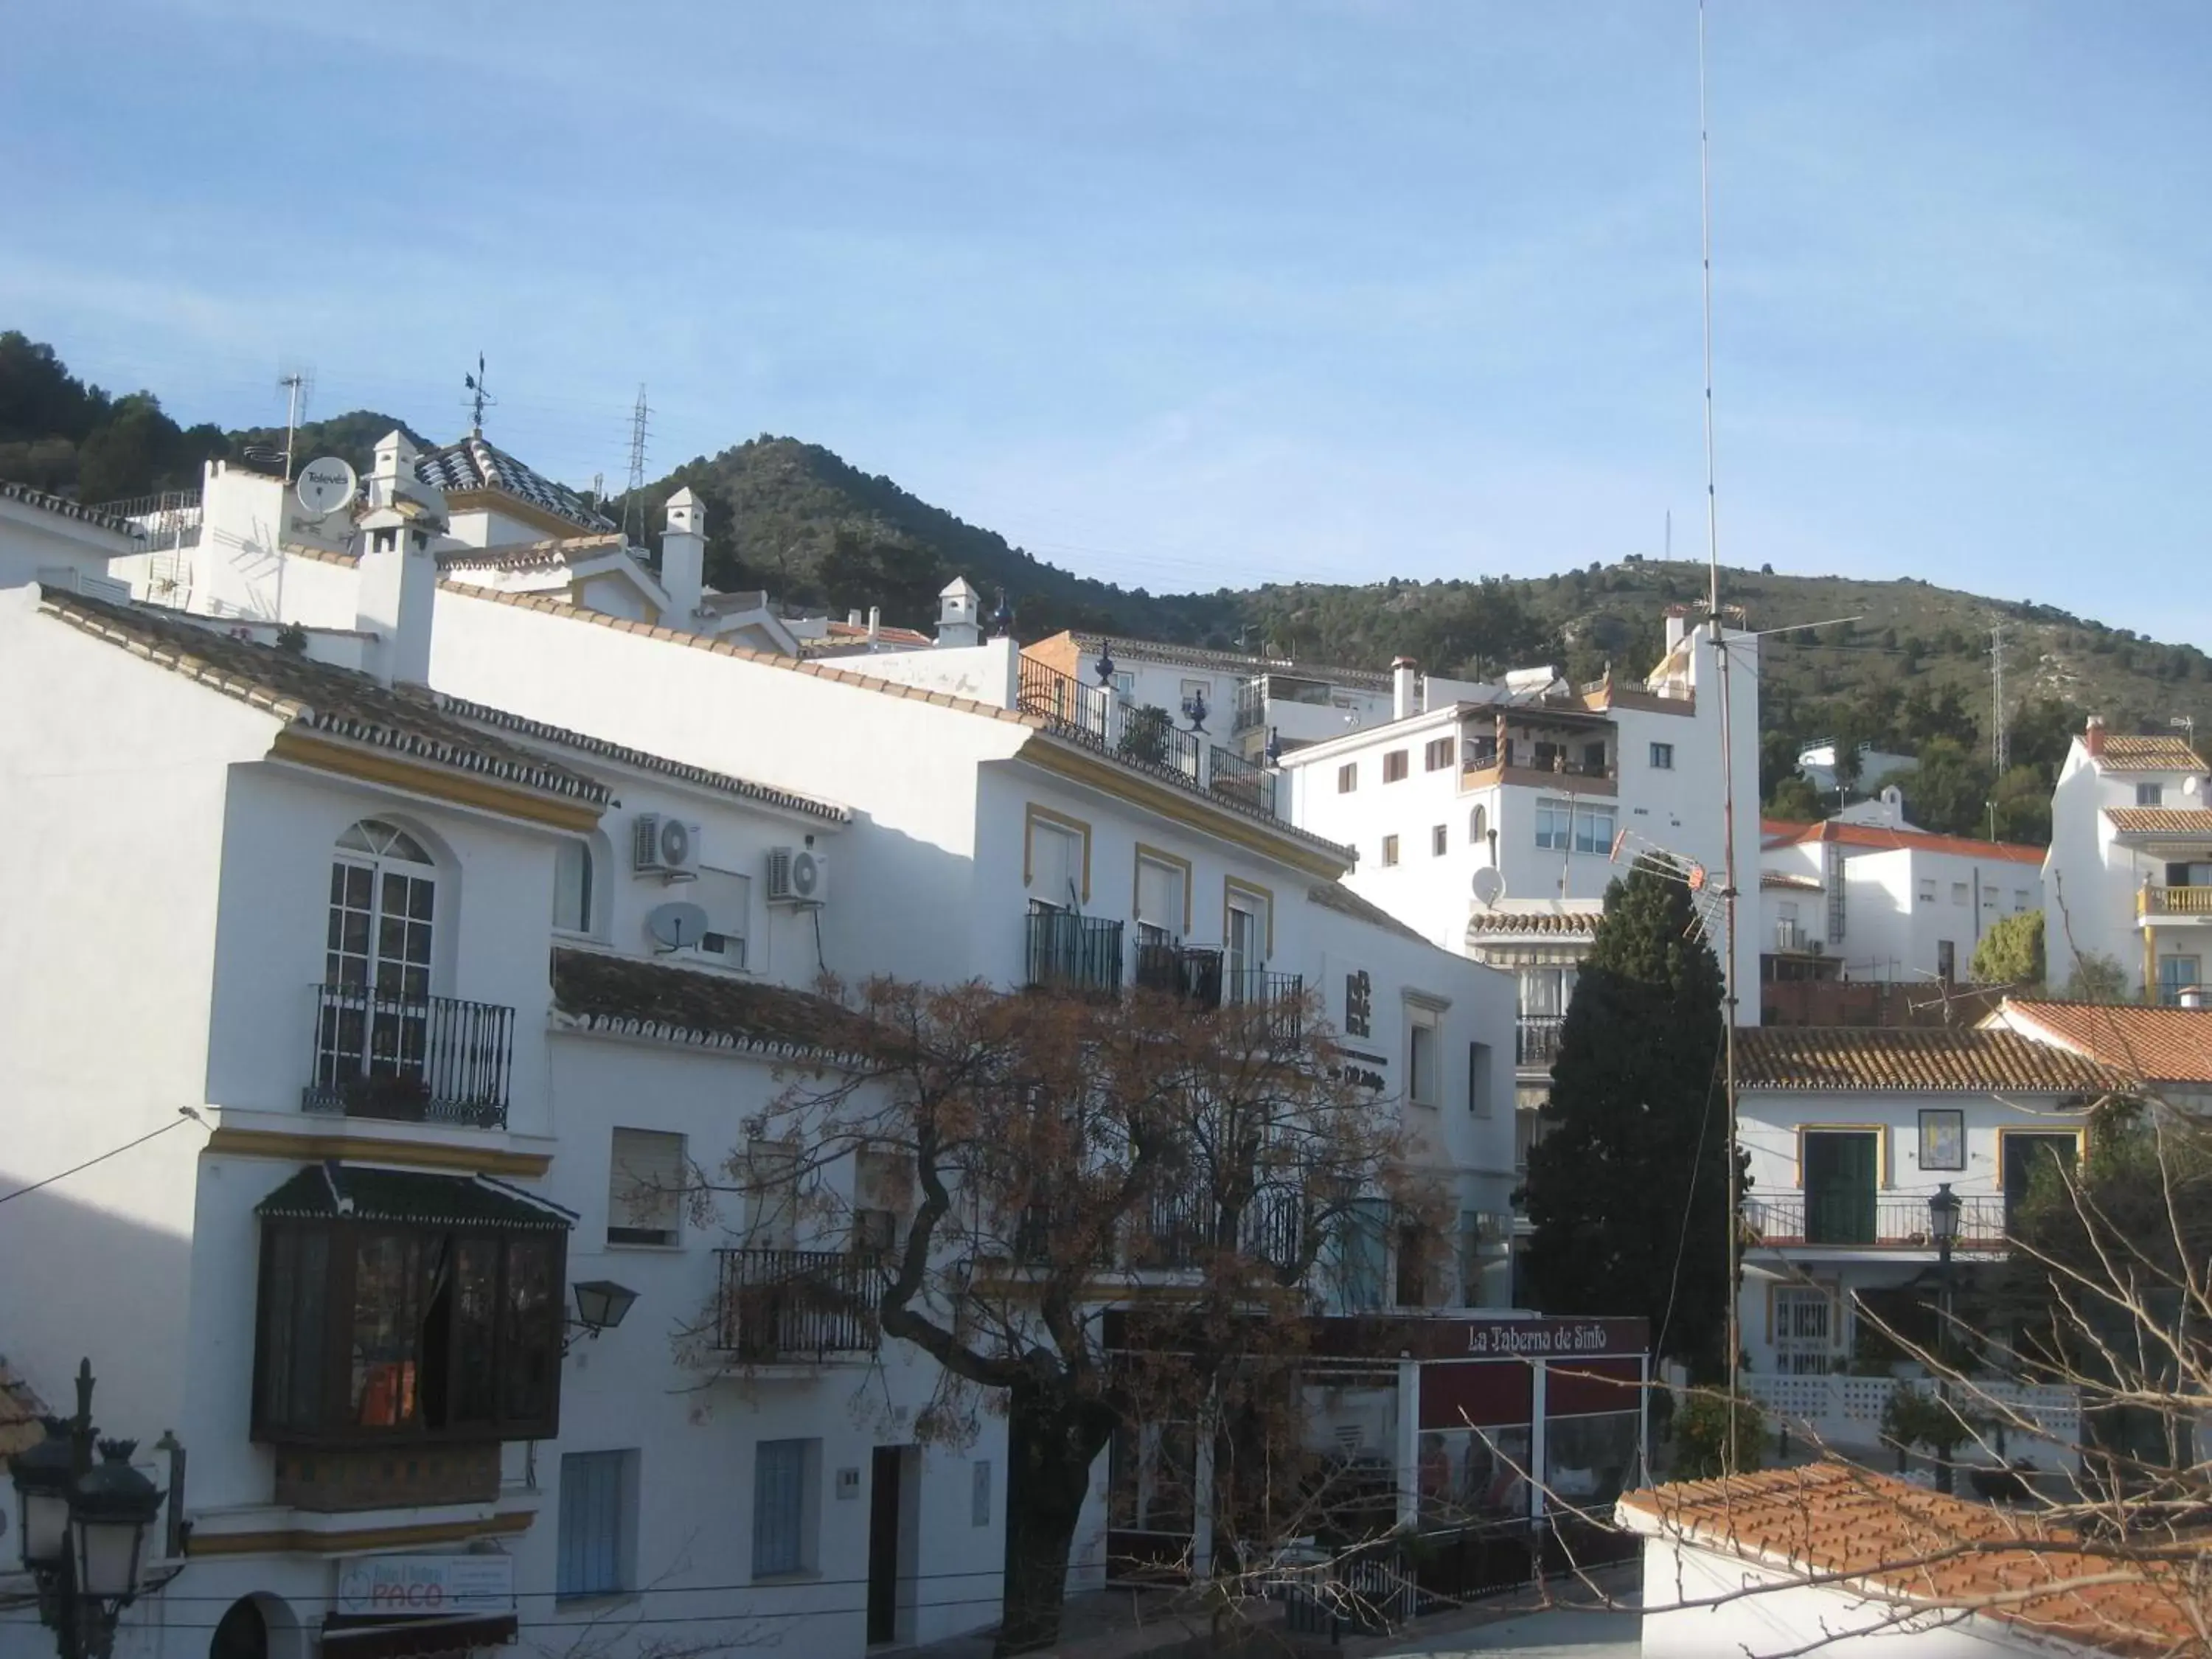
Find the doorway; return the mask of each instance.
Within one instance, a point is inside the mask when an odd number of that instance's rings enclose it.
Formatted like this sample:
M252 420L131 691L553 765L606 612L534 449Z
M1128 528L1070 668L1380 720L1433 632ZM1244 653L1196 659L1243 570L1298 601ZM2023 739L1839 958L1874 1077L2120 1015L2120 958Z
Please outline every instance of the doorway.
M1875 1241L1875 1216L1880 1142L1875 1132L1808 1131L1803 1133L1803 1182L1807 1243L1819 1244L1873 1244Z
M2051 1133L2008 1130L2000 1136L2002 1149L2002 1169L2006 1228L2008 1234L2014 1226L2019 1206L2027 1199L2039 1172L2053 1164L2069 1176L2075 1168L2078 1149L2077 1137L2070 1133Z
M914 1639L913 1613L917 1577L917 1527L920 1491L920 1448L912 1446L875 1447L872 1460L867 1565L866 1643L874 1645Z

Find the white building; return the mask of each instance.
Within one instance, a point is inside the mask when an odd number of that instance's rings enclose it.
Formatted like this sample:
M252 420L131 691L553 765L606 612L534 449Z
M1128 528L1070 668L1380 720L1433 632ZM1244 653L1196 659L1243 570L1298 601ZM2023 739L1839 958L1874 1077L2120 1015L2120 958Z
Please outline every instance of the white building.
M113 598L125 597L127 591L108 574L112 562L139 551L146 544L140 527L126 518L102 509L84 507L77 503L27 486L0 480L0 588L37 581Z
M2045 865L2047 971L2052 986L2065 984L2081 957L2092 954L2117 963L2130 991L2171 1003L2204 981L2207 930L2212 927L2212 891L2199 900L2195 889L2212 887L2212 805L2206 801L2208 765L2187 738L2111 734L2094 716L2069 747L2052 793L2051 842Z
M1771 821L1762 825L1759 921L1763 981L1822 978L1940 984L1965 981L1984 933L2003 917L2042 909L2044 849L1925 832L1893 824L1856 822L1840 817L1809 825Z
M1899 774L1910 772L1917 763L1913 757L1876 750L1869 744L1858 747L1856 769L1850 787L1863 792L1880 791L1887 781ZM1832 738L1802 749L1797 760L1797 769L1823 797L1838 793L1836 744Z
M1942 1495L1846 1464L1826 1462L1708 1481L1669 1484L1627 1494L1616 1507L1620 1523L1644 1537L1641 1650L1644 1659L1702 1659L1722 1654L1779 1659L1814 1648L1853 1659L1905 1650L1920 1659L2043 1659L2186 1652L2200 1644L2201 1600L2193 1582L2113 1565L2110 1552L2072 1547L2074 1536L2033 1514Z
M1085 721L1024 700L1012 641L981 640L972 593L947 593L947 645L820 664L578 599L648 591L621 564L546 586L451 567L457 501L391 440L344 533L311 547L275 481L210 474L198 563L174 591L199 615L131 609L36 586L0 590L0 692L39 715L0 732L0 867L13 872L0 1040L8 1187L75 1171L0 1210L0 1256L101 1263L102 1297L70 1297L22 1274L0 1288L8 1358L50 1400L91 1353L102 1428L150 1445L167 1429L191 1451L183 1577L130 1615L125 1657L216 1649L288 1659L379 1652L370 1590L411 1575L479 1621L447 1632L455 1648L501 1638L629 1653L671 1630L835 1656L988 1623L1003 1559L1004 1458L994 1419L962 1449L917 1445L901 1426L934 1375L904 1349L784 1299L783 1253L817 1244L795 1206L672 1207L655 1197L668 1170L745 1152L741 1123L781 1090L777 1064L815 1053L830 1010L803 989L819 974L1110 986L1198 963L1224 996L1286 997L1309 989L1459 1204L1458 1271L1419 1285L1425 1304L1503 1305L1511 1129L1502 1080L1512 984L1394 922L1340 884L1351 855L1257 799L1091 741ZM1389 1304L1404 1293L1386 1232L1361 1273L1316 1286L1323 1309ZM571 1286L604 1281L637 1293L627 1321L597 1337L574 1329ZM465 1316L467 1273L507 1312L485 1328ZM482 522L542 530L501 495ZM1102 1507L1079 1565L1094 1577L1104 1553ZM806 1273L844 1272L835 1244Z
M1827 1439L1870 1451L1879 1444L1881 1412L1891 1386L1882 1325L1926 1347L1935 1340L1941 1276L1929 1202L1946 1189L1960 1202L1956 1279L1961 1297L1975 1296L1985 1267L2002 1256L2012 1215L2045 1160L2078 1163L2091 1107L2123 1085L2123 1074L2069 1049L2005 1029L1875 1030L1769 1026L1738 1033L1739 1139L1749 1158L1744 1279L1739 1307L1750 1389L1775 1413ZM2024 1407L2066 1415L2071 1401L2022 1398Z

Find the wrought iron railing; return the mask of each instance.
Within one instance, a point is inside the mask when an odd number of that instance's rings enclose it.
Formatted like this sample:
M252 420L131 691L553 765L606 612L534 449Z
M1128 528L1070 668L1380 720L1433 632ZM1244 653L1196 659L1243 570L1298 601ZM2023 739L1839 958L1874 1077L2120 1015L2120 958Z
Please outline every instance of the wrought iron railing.
M883 1264L875 1254L775 1249L724 1249L718 1251L717 1348L756 1363L875 1352L880 1342L877 1306L884 1285Z
M161 491L99 505L94 510L139 522L151 547L173 549L198 544L203 520L202 492L196 489Z
M1247 1006L1265 1015L1273 1035L1284 1041L1296 1042L1303 1030L1304 997L1303 978L1301 975L1273 972L1263 968L1224 969L1222 1000L1225 1005Z
M1564 1024L1565 1015L1522 1015L1516 1018L1516 1064L1521 1067L1550 1066L1558 1058Z
M1209 787L1212 792L1269 817L1277 817L1276 775L1266 768L1228 750L1214 746L1210 756Z
M382 994L363 986L315 985L311 1080L303 1091L303 1109L357 1116L493 1127L504 1126L508 1105L515 1015L513 1007L445 998L405 999Z
M1136 951L1134 982L1139 988L1176 996L1206 1007L1217 1007L1223 1000L1223 955L1219 950L1158 942L1139 944Z
M1140 1269L1180 1269L1197 1267L1215 1246L1224 1221L1218 1195L1206 1189L1168 1188L1156 1191L1129 1220L1126 1253L1128 1266ZM1268 1184L1246 1200L1237 1219L1237 1248L1244 1255L1279 1267L1294 1267L1304 1259L1306 1206L1303 1194L1295 1188Z
M1122 924L1120 921L1091 918L1033 902L1026 921L1025 983L1033 988L1112 994L1120 992L1123 969Z
M1770 1246L1818 1245L1935 1249L1927 1197L1855 1192L1810 1195L1798 1191L1747 1197L1743 1212L1747 1231L1753 1242ZM2000 1195L1962 1197L1956 1248L1965 1250L2002 1249L2007 1240L2006 1204Z

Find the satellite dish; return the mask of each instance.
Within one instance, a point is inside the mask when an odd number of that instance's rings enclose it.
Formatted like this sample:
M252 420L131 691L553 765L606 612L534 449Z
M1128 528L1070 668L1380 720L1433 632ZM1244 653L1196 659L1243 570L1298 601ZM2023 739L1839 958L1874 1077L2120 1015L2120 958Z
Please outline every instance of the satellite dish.
M1505 884L1501 872L1494 866L1484 866L1474 872L1472 884L1474 894L1477 901L1486 908L1495 904L1504 895Z
M2200 789L2200 781L2197 776L2191 775L2185 778L2182 784L2182 790L2185 794L2192 797L2197 795Z
M309 463L301 473L295 491L301 506L309 514L321 518L353 501L359 481L352 466L342 459L325 457Z
M670 951L696 945L708 930L708 918L703 908L692 902L675 902L662 904L650 912L645 921L647 932L657 943Z

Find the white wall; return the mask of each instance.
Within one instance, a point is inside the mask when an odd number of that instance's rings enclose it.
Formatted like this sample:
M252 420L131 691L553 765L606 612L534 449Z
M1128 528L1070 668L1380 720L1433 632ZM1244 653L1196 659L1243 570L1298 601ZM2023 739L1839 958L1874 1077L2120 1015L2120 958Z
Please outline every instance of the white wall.
M939 647L903 651L866 652L835 659L837 665L872 678L933 690L1002 708L1015 707L1018 647L1010 636L969 647Z
M96 577L109 574L111 562L133 552L143 544L125 536L21 501L0 496L0 590L38 582L42 572L63 567Z
M1899 1623L1895 1603L1871 1599L1841 1587L1806 1585L1794 1574L1664 1538L1648 1537L1644 1548L1643 1659L1710 1659L1723 1653L1757 1659L1802 1653L1809 1639L1820 1641L1820 1651L1848 1656L1908 1654L1914 1659L1993 1659L2001 1655L2051 1655L2054 1647L1992 1620L1936 1613Z

